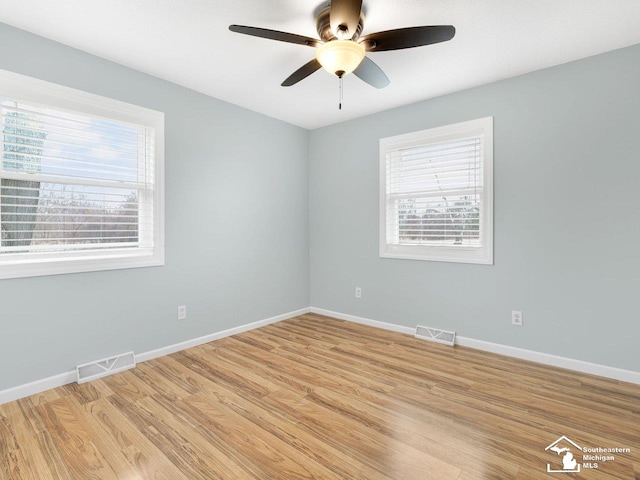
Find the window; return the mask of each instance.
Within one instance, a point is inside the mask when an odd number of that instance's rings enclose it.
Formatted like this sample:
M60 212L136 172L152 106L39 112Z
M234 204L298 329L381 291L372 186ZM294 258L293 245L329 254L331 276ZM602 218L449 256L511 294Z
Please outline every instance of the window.
M380 139L380 257L487 264L493 264L493 194L492 190L493 168L493 118L487 118L388 138Z
M163 199L163 157L164 117L162 113L0 70L0 278L9 278L160 265L164 264Z

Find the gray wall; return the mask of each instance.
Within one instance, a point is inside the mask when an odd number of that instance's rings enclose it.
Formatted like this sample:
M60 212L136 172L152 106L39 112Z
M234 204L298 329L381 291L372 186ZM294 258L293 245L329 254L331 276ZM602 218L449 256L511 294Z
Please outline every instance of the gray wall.
M0 390L70 370L77 364L130 350L139 353L308 306L309 259L308 254L308 131L180 87L16 29L0 23L0 68L42 79L165 112L166 134L166 266L158 267L0 281ZM188 305L188 320L176 321L176 306Z
M632 370L640 370L640 325L637 305L640 289L640 203L638 199L640 172L638 141L640 131L640 46L636 46L313 131L310 146L310 212L311 302L313 306L407 326L419 324L455 330L459 335ZM479 118L494 116L495 181L495 264L491 266L378 258L378 138ZM524 327L511 327L511 310L523 310ZM363 287L362 299L354 299L354 286Z

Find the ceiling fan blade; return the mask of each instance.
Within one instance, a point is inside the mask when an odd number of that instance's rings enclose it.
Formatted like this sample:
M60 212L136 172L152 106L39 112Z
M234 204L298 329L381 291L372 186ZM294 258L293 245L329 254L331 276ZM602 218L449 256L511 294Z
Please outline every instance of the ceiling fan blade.
M404 28L385 31L370 34L361 38L360 42L364 47L366 51L373 52L395 50L417 47L451 40L455 35L455 27L448 25L440 25L436 26L425 26Z
M389 85L390 82L388 78L381 68L374 62L372 60L365 56L363 60L353 73L362 80L372 86L379 89L383 88Z
M285 87L291 86L297 83L310 75L316 71L321 68L321 65L315 58L309 62L301 67L288 77L281 85Z
M228 29L233 32L274 40L290 43L305 45L313 47L317 47L323 44L319 40L304 36L279 31L247 26L237 25L230 25Z
M330 24L332 32L339 39L347 39L352 37L356 33L360 18L362 4L362 0L331 0L330 5ZM346 33L341 36L339 32Z

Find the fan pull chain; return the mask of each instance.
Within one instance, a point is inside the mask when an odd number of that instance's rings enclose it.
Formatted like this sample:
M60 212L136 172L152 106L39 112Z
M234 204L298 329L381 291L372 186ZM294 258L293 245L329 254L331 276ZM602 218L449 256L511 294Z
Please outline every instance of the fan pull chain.
M339 110L343 109L342 108L343 94L343 75L339 76Z

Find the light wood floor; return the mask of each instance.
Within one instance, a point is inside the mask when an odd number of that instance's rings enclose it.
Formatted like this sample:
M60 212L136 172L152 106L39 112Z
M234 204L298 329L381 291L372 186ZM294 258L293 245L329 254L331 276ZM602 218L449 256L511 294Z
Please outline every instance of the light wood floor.
M640 479L640 387L462 348L435 345L398 334L310 314L141 364L132 370L81 386L74 384L0 406L0 478L45 480L232 479L504 479L575 478L592 479ZM546 474L546 465L559 457L543 449L563 434L581 446L631 447L631 454L615 455L616 460L578 474Z

